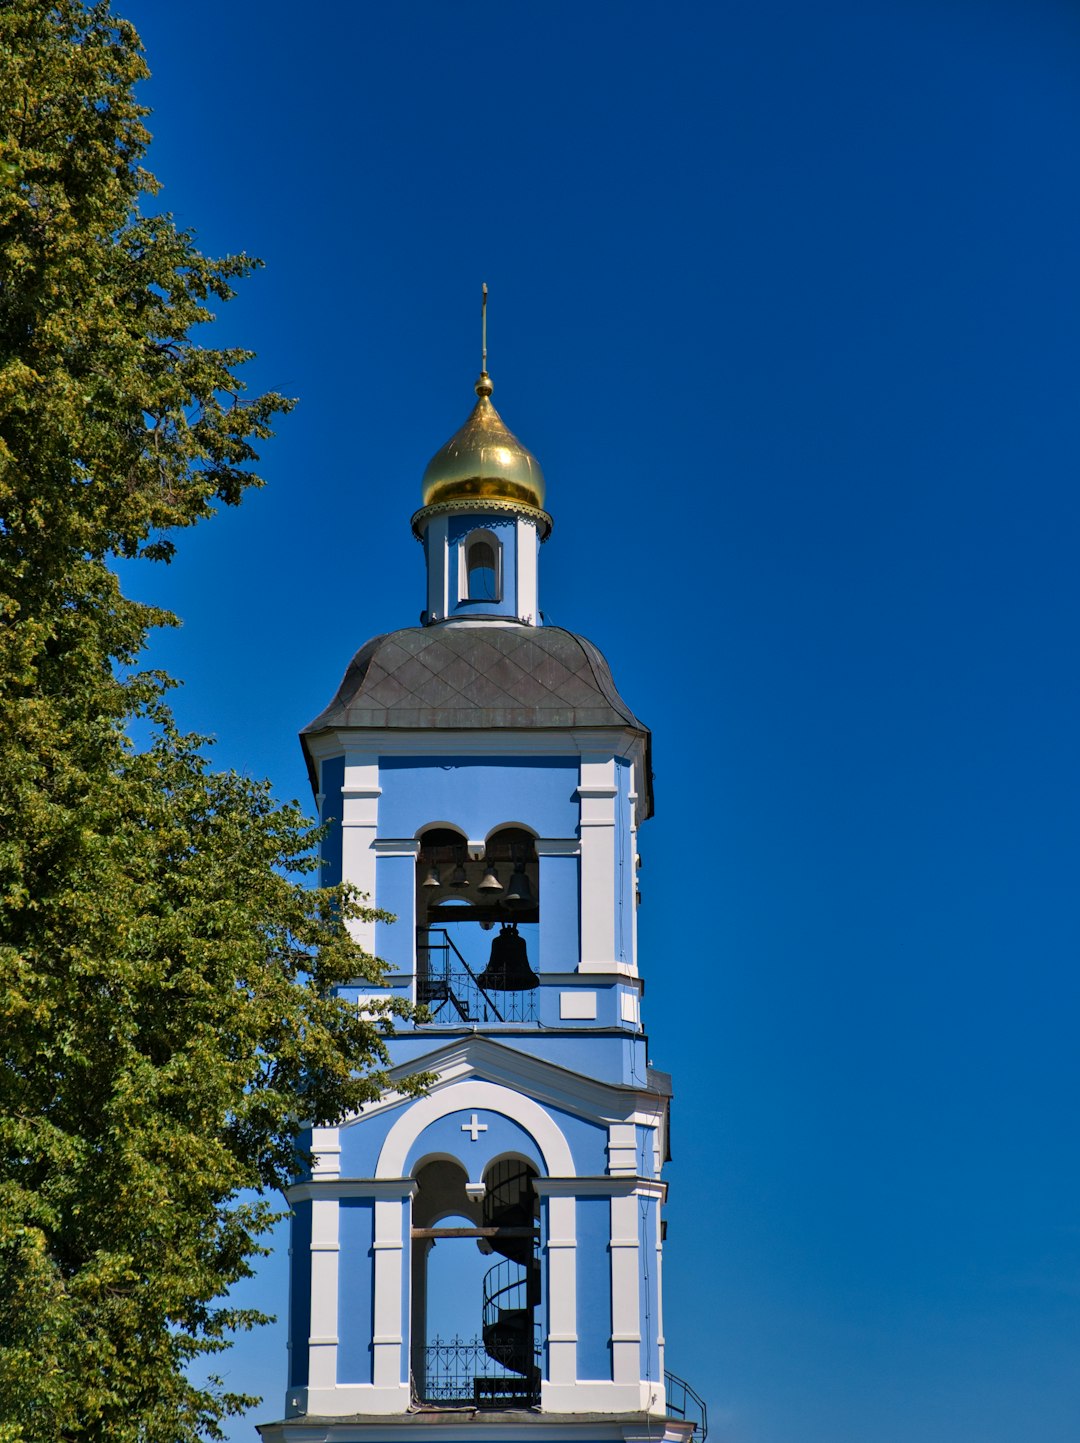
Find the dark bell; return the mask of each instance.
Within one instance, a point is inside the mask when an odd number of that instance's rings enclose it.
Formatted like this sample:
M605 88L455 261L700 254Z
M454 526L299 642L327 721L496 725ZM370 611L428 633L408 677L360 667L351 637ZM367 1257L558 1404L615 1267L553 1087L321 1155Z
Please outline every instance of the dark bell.
M486 867L484 875L477 888L478 892L503 892L503 884L499 881L497 870L490 861Z
M486 990L515 992L535 989L539 984L539 980L529 965L525 941L518 932L516 924L504 924L493 940L488 964L477 980L480 986Z
M504 899L505 903L509 906L517 908L529 907L533 900L530 882L523 865L516 866Z

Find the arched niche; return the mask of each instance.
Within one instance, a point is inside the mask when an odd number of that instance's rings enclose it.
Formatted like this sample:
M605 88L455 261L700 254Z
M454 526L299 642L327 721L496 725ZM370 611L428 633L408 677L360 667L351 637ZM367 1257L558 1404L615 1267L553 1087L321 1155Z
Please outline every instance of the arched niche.
M422 1153L411 1173L418 1184L412 1203L410 1370L418 1399L429 1404L473 1402L485 1393L527 1406L538 1401L541 1351L537 1310L541 1301L540 1234L535 1162L517 1151L503 1149L485 1165L482 1183L470 1182L461 1161L440 1151Z
M503 552L502 543L492 530L478 527L461 540L459 551L459 600L467 602L498 602L502 600L503 584Z
M463 831L442 822L421 828L416 866L417 999L430 1008L434 1022L451 1025L530 1021L536 1015L532 992L537 986L538 935L540 884L535 832L520 823L501 824L488 834L482 859L472 855ZM508 969L503 962L512 954L515 965ZM522 941L507 939L513 933Z
M463 1261L474 1277L477 1298L474 1328L479 1336L484 1266L470 1254L462 1258L462 1249L475 1250L476 1241L463 1238L436 1238L429 1235L442 1224L479 1230L482 1225L482 1203L474 1188L472 1197L466 1190L469 1176L460 1161L444 1153L428 1153L418 1161L412 1172L418 1186L412 1200L410 1345L412 1381L420 1399L428 1395L429 1371L436 1371L439 1363L440 1329L439 1314L445 1311L449 1299L439 1296L440 1273L444 1253L453 1248L459 1267Z

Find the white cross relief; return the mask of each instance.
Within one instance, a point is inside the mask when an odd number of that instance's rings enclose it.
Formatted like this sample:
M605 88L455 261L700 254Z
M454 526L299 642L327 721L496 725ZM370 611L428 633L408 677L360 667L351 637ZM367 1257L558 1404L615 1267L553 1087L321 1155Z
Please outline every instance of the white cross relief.
M471 1133L471 1139L474 1143L479 1140L479 1133L488 1130L488 1125L479 1123L476 1113L474 1111L469 1122L460 1126L462 1131Z

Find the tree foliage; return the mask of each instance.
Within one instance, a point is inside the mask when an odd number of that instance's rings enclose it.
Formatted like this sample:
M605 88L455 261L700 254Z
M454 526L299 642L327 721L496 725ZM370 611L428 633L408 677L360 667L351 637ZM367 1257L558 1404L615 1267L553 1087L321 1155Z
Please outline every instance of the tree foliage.
M347 892L306 887L314 836L298 808L277 806L266 785L210 769L200 739L179 734L164 700L169 679L136 668L150 628L173 619L124 596L109 563L118 556L168 560L178 532L258 485L256 448L288 403L276 394L247 398L238 374L249 353L198 345L191 335L255 263L244 256L208 260L168 215L145 214L157 185L140 164L149 138L134 87L147 74L137 33L103 4L7 0L0 7L0 1440L180 1440L220 1436L219 1421L247 1401L188 1381L184 1365L257 1320L222 1301L230 1284L247 1274L272 1210L260 1195L289 1182L300 1122L339 1120L384 1085L382 1026L351 1009L333 990L352 977L379 981L382 966L351 942L346 921L362 910ZM152 740L132 744L133 720Z

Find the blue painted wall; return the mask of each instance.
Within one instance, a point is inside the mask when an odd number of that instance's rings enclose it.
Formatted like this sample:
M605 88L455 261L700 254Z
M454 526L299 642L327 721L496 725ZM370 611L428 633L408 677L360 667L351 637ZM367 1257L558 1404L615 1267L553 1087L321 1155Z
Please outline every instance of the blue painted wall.
M371 1383L373 1375L373 1351L372 1347L374 1279L374 1204L371 1199L341 1199L339 1218L339 1262L338 1381L342 1383Z
M341 1150L339 1161L341 1176L351 1178L369 1178L374 1176L378 1156L389 1130L400 1117L409 1103L404 1102L394 1107L382 1110L373 1115L362 1114L358 1120L344 1125L338 1130Z
M580 961L579 860L577 856L545 856L540 859L540 935L539 968L541 972L574 972ZM573 835L576 831L576 817L569 824L569 830L558 835Z
M657 1255L656 1251L658 1212L656 1199L638 1199L639 1239L639 1327L641 1342L641 1377L660 1382L659 1329L657 1290Z
M577 1370L579 1380L610 1380L612 1376L611 1330L610 1201L605 1197L578 1197L576 1204L577 1246L576 1261L578 1359Z
M375 953L401 972L411 974L414 970L415 948L415 898L416 862L412 856L378 856L376 860L376 903L379 908L393 914L396 919L393 923L377 922L375 930Z
M605 1082L642 1085L646 1074L646 1038L629 1029L599 1033L588 1030L589 1024L557 1024L566 1030L558 1032L485 1027L485 1034L492 1036L502 1045ZM403 1032L387 1041L394 1065L412 1065L422 1069L424 1056L454 1037L471 1034L472 1026L461 1026Z
M619 1019L619 987L615 984L599 985L588 976L577 975L573 983L565 982L543 984L538 990L538 1016L542 1026L578 1030L588 1035L601 1028L608 1030L621 1026ZM561 1000L563 993L594 993L596 1005L596 1018L583 1020L565 1019L561 1017Z
M499 616L512 619L517 616L517 562L516 539L517 531L515 519L491 514L467 514L450 515L448 528L449 614L454 617L474 615ZM502 572L501 595L499 602L475 602L459 599L458 592L461 543L477 528L491 532L502 545Z
M323 820L331 821L330 830L321 845L322 868L320 878L322 885L330 886L337 885L341 880L342 852L342 835L340 822L343 802L341 791L344 781L344 757L325 759L321 765L321 788L324 796L323 809Z
M379 833L383 837L414 838L423 827L437 821L451 822L471 838L482 838L501 825L522 821L542 837L571 837L577 834L578 804L575 795L579 779L579 766L574 758L550 757L480 758L445 756L433 758L385 757L380 764Z
M308 1383L310 1318L312 1209L310 1202L299 1202L294 1207L290 1227L290 1250L291 1254L289 1311L290 1365L290 1387L304 1387Z

